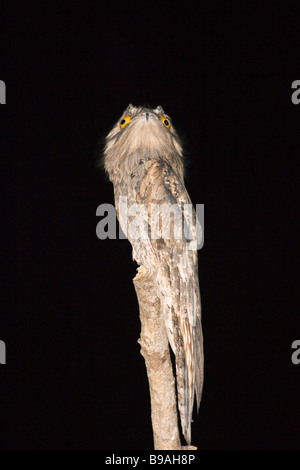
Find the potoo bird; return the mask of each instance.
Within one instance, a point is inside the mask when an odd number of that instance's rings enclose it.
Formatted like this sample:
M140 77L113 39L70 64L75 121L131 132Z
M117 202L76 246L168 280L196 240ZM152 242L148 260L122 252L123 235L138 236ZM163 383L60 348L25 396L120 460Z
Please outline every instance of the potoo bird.
M167 337L175 357L177 394L178 406L183 434L189 445L191 440L191 426L194 397L196 397L198 411L201 398L203 382L203 347L198 270L197 248L191 242L195 237L195 225L196 215L184 184L184 172L183 149L178 135L169 116L165 114L160 105L154 109L129 105L107 136L104 152L104 166L114 187L116 212L122 229L133 247L133 258L140 266L144 266L151 275L160 301ZM133 219L137 208L143 208L138 211L137 219L130 230L128 226ZM121 201L127 200L127 211L121 210Z

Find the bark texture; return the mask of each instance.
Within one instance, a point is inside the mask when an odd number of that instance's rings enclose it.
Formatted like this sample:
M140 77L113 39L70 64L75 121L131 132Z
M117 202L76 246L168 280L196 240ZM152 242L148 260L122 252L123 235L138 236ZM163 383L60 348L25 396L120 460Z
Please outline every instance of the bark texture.
M138 342L141 346L141 353L145 360L149 384L151 404L151 414L154 442L154 448L157 450L178 450L182 449L179 435L175 388L175 383L170 354L168 340L161 312L161 307L153 281L148 275L147 269L142 266L133 280L139 304L141 327L141 335Z

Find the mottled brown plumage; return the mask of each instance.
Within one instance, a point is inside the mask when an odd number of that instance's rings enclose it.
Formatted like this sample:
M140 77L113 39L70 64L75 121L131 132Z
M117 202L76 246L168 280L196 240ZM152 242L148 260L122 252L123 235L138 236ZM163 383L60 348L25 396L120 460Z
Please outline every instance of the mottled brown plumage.
M160 106L154 109L129 105L106 138L104 154L104 165L114 186L115 202L118 217L122 228L133 247L133 258L138 264L146 267L153 277L162 307L162 312L169 342L175 356L178 403L183 433L189 444L191 440L191 425L194 395L199 409L203 382L203 345L201 323L197 252L195 246L190 243L196 239L196 218L194 210L190 211L191 202L184 185L183 155L180 140L169 118ZM138 222L130 231L128 226L134 217L135 211L124 213L119 206L120 197L126 197L129 208L138 203L143 209L138 214ZM164 223L168 216L171 209L169 232L165 230ZM188 230L182 231L184 225Z

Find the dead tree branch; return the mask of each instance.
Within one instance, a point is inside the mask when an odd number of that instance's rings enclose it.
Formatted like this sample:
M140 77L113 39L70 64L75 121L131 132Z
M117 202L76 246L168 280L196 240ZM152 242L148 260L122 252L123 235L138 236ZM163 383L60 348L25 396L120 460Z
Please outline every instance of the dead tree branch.
M157 294L152 281L145 267L140 267L136 276L133 280L139 304L141 327L141 335L139 341L141 348L141 353L145 360L149 384L151 404L151 413L154 441L154 448L157 450L178 450L182 449L179 436L175 389L175 383L169 349L168 341L162 316L160 302L157 298Z

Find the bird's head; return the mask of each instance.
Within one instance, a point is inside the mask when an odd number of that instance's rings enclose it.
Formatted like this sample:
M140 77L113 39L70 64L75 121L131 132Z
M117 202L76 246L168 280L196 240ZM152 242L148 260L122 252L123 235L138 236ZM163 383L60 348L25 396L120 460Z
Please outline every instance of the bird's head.
M182 148L180 140L169 116L165 114L163 109L160 105L153 109L143 106L134 106L130 104L123 113L107 136L104 152L104 166L110 177L116 172L120 164L126 160L127 166L134 165L137 158L157 158L162 157L170 160L171 165L173 159L178 160L182 163Z

